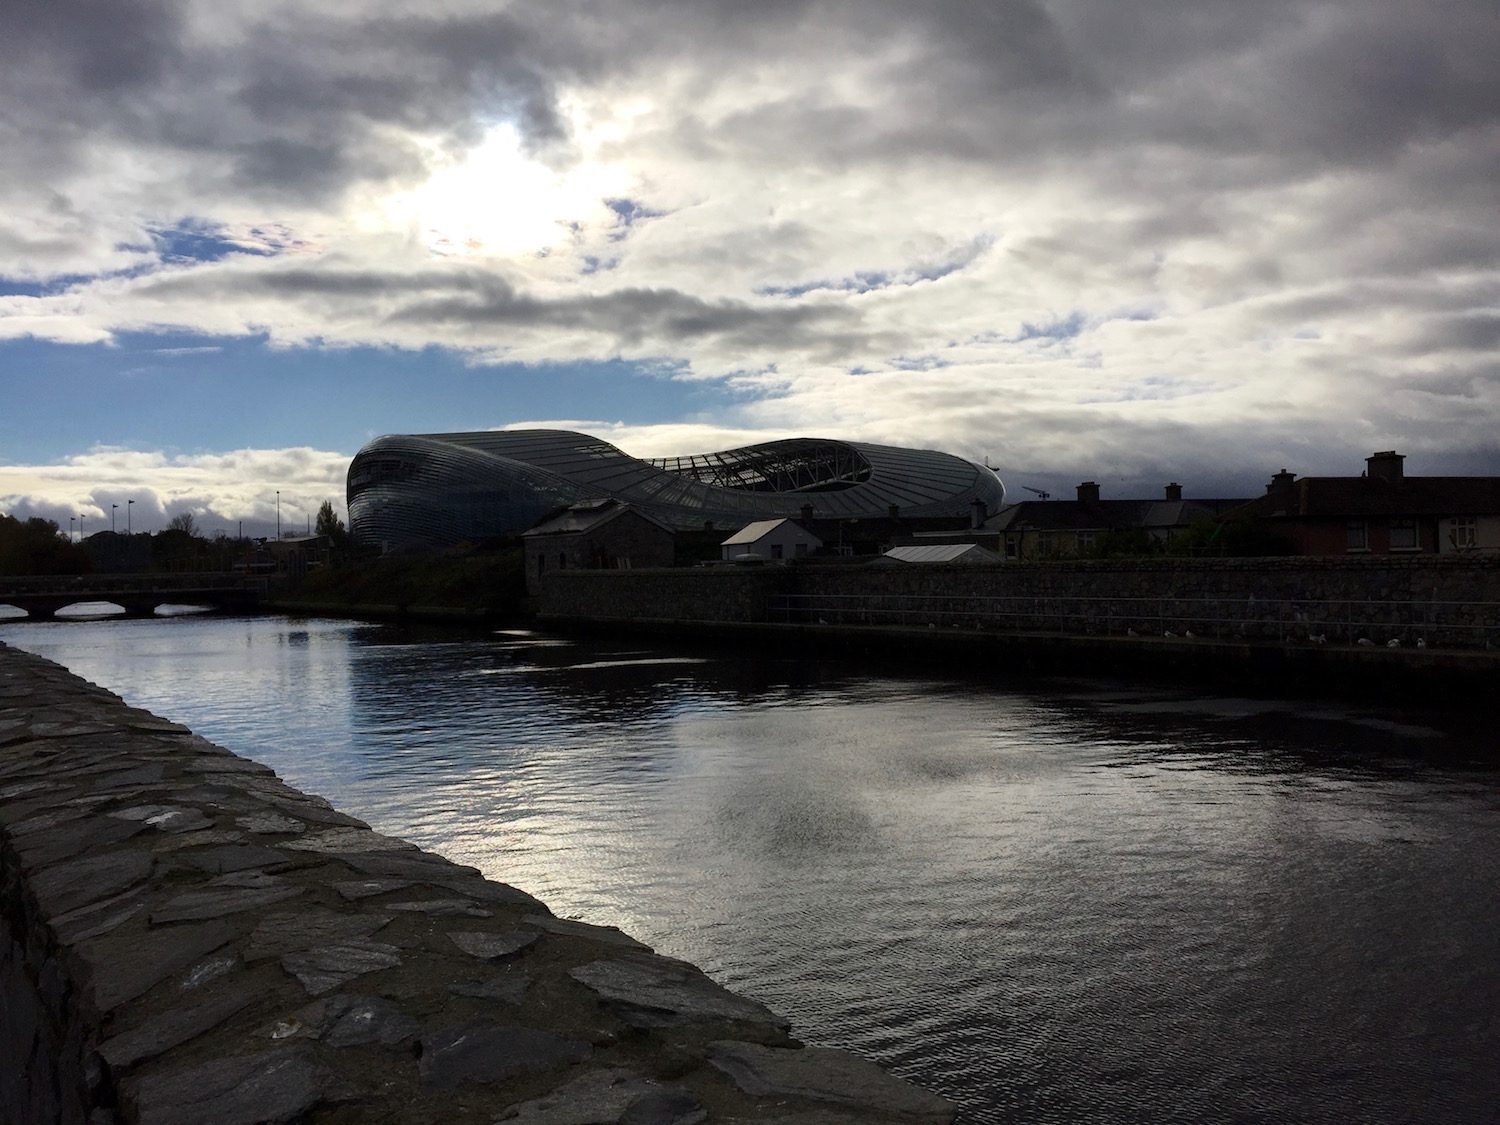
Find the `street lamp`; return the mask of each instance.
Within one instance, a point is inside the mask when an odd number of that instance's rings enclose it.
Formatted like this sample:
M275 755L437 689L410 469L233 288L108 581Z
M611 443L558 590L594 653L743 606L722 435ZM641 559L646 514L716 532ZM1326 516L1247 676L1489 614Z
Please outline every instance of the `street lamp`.
M111 531L112 535L115 534L116 528L116 510L119 504L115 503L112 503L111 508Z
M276 497L277 525L277 538L279 542L282 538L281 527L281 518L280 511L279 490L276 490Z
M70 541L76 541L74 535L74 529L75 517L70 516L69 519L70 526L69 531L69 537Z
M134 500L127 500L127 535L132 535L132 522L131 517Z
M83 514L78 515L79 539L81 541L83 537L83 528L84 518Z

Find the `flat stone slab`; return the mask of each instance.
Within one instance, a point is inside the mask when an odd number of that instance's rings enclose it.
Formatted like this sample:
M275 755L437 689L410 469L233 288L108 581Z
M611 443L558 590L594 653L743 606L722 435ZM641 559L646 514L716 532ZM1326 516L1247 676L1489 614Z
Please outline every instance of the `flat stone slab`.
M344 855L353 853L415 850L415 846L405 841L383 835L367 828L339 827L281 843L279 847L288 850L312 852L329 855Z
M210 874L219 874L256 868L274 868L286 866L297 861L275 848L249 844L223 844L184 854L182 859Z
M258 889L242 888L213 889L183 893L150 913L150 921L154 924L221 917L250 910L258 910L303 894L302 887L283 886Z
M498 960L518 953L538 940L539 934L534 930L512 930L504 933L472 932L450 932L448 936L458 948L474 957L489 961Z
M406 879L385 878L353 881L339 881L332 884L337 893L346 900L354 901L412 887L413 881Z
M287 834L301 834L306 831L307 825L301 820L275 813L262 812L237 817L235 822L238 827L252 834L268 835Z
M522 919L526 924L559 935L577 937L633 950L652 952L650 947L626 935L616 927L599 926L582 922L555 918L549 915L528 914Z
M215 921L160 928L124 938L118 932L80 942L74 948L92 968L95 1001L101 1010L109 1010L146 992L169 975L221 947L240 934L239 929L229 922Z
M125 1069L196 1037L218 1025L257 998L259 990L244 984L197 1004L167 1012L139 1027L115 1036L99 1046L99 1053L112 1069Z
M698 1125L709 1116L699 1102L684 1091L660 1085L624 1068L588 1070L542 1097L509 1107L503 1119L516 1125Z
M485 981L461 981L448 984L449 991L459 995L517 1005L522 1003L531 980L527 970L512 966L508 972Z
M729 992L691 966L663 958L599 960L569 970L570 975L602 996L625 1022L641 1027L662 1027L681 1022L711 1019L735 1020L783 1026L787 1023L761 1004Z
M420 1027L416 1020L404 1013L392 1003L381 998L339 996L330 1001L329 1011L331 1023L322 1037L325 1043L335 1048L375 1043L385 1046L395 1046L418 1035Z
M247 960L256 960L321 946L366 939L391 921L391 915L357 913L339 914L324 910L269 914L256 926L245 954Z
M60 915L112 896L148 879L154 863L150 854L130 849L59 863L37 873L31 880L31 888L43 910L50 916Z
M149 1076L141 1081L135 1099L139 1125L281 1125L298 1119L322 1102L346 1100L353 1092L327 1068L315 1063L294 1047L271 1052L220 1059L197 1066Z
M367 973L401 965L400 947L371 941L354 941L286 954L281 957L281 965L299 980L308 993L316 996Z
M448 916L461 915L479 918L493 918L493 912L479 907L468 899L429 899L425 900L408 901L382 904L384 909L401 912L426 914L432 916Z
M585 1061L593 1054L591 1044L529 1028L473 1022L438 1032L421 1039L420 1076L426 1088L449 1088L468 1082L492 1083L505 1081L522 1074Z
M720 1041L710 1044L709 1063L729 1075L744 1092L754 1095L792 1095L874 1113L895 1114L929 1125L950 1125L958 1109L953 1103L892 1076L865 1059L845 1051L823 1048L775 1048L747 1042Z

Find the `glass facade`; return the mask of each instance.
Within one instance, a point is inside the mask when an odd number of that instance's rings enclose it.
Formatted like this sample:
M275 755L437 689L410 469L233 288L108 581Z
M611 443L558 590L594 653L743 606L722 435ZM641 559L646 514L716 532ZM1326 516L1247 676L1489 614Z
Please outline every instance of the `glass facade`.
M587 499L616 498L675 528L733 530L756 520L797 516L810 504L816 518L885 518L894 506L904 518L968 516L976 500L991 514L1004 505L1004 487L992 469L942 452L821 439L791 439L714 453L650 460L638 459L597 438L569 431L522 430L426 435L390 435L373 440L356 455L349 469L347 496L352 531L357 540L390 548L417 543L438 546L519 534L562 507Z

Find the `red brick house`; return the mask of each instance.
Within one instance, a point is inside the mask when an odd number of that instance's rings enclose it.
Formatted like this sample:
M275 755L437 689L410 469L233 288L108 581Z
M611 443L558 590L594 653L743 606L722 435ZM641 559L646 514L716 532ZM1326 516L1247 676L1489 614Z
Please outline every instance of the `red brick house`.
M1388 450L1366 458L1367 470L1361 477L1301 477L1283 469L1272 478L1265 495L1223 516L1224 520L1251 518L1263 520L1300 555L1404 554L1444 554L1464 552L1500 552L1500 477L1405 477L1404 456Z

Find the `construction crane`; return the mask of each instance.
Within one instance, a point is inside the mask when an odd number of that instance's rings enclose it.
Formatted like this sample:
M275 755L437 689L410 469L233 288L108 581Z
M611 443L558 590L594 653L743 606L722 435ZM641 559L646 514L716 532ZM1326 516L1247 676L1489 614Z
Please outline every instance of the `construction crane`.
M1030 486L1022 486L1024 490L1034 493L1039 499L1044 501L1050 499L1050 493Z

